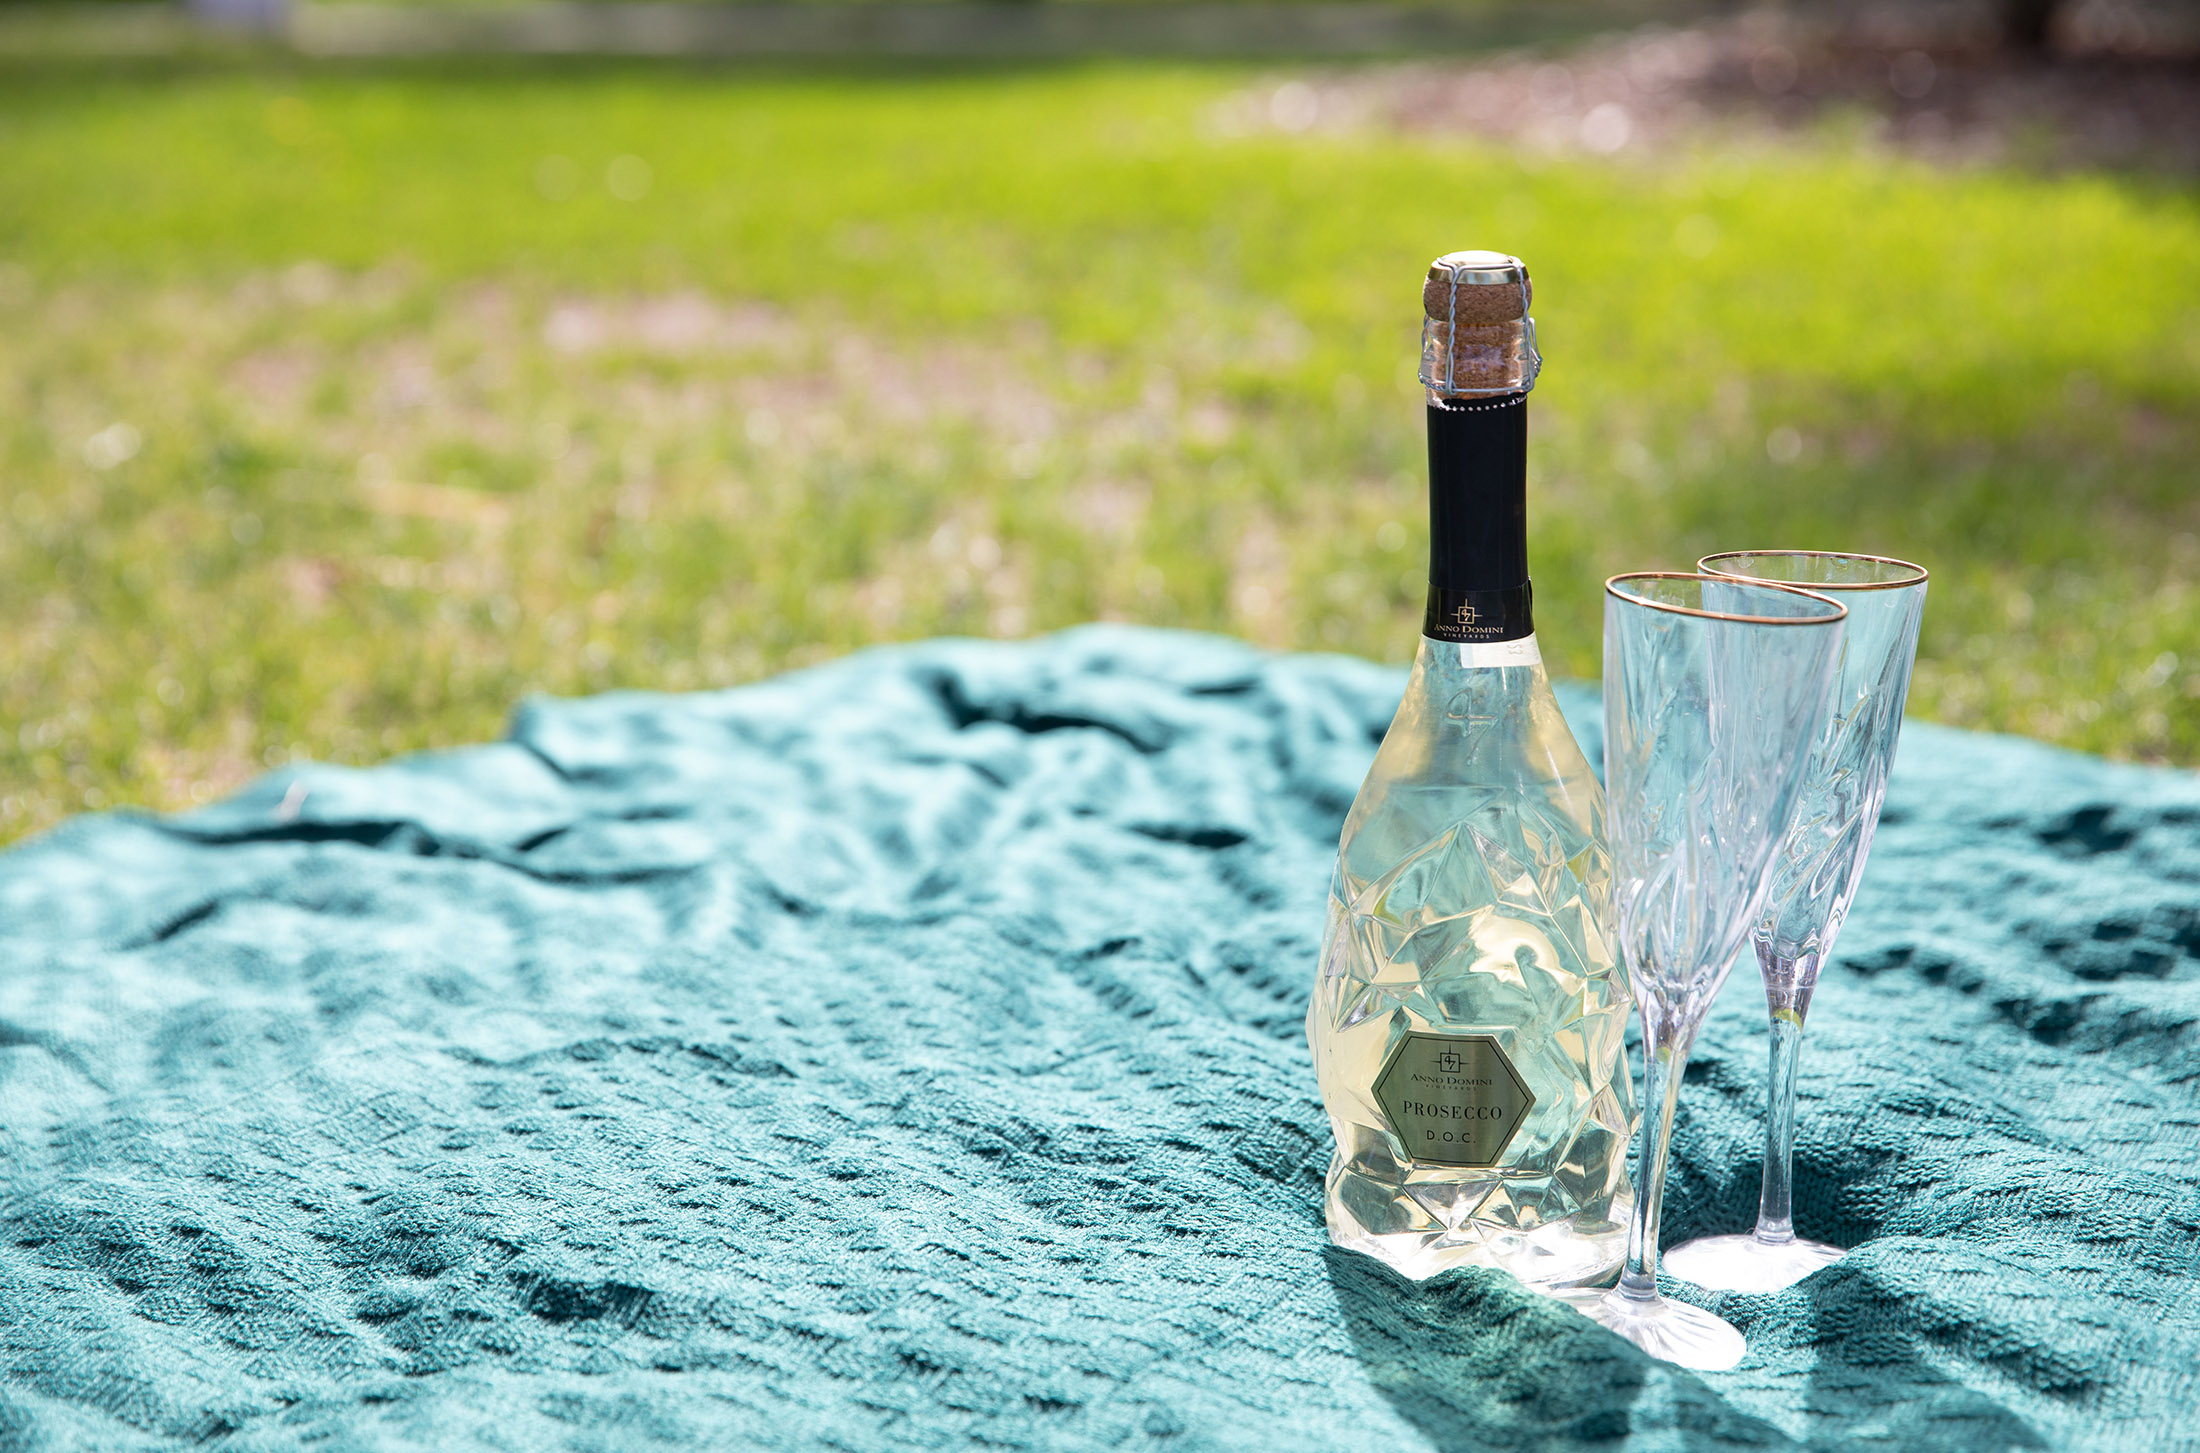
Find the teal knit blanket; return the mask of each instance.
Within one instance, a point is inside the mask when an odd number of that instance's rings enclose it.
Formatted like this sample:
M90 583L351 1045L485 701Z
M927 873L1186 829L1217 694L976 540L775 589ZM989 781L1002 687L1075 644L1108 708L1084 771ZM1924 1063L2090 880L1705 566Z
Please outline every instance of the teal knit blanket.
M1330 1143L1300 1030L1338 827L1401 689L1402 672L1341 658L1274 655L1212 637L1097 626L1025 644L946 642L882 650L737 691L530 703L502 743L353 770L308 765L182 817L87 816L0 858L0 1448L1072 1448L1439 1449L2195 1446L2200 1411L2200 780L1991 737L1911 725L1867 879L1810 1021L1798 1159L1798 1228L1855 1250L1784 1294L1700 1296L1746 1332L1750 1357L1727 1375L1675 1371L1496 1273L1456 1272L1418 1286L1325 1242L1320 1184ZM1757 1196L1765 1043L1762 1002L1745 970L1728 987L1686 1078L1665 1224L1668 1241L1747 1228ZM1599 754L1593 697L1563 696L1591 759Z

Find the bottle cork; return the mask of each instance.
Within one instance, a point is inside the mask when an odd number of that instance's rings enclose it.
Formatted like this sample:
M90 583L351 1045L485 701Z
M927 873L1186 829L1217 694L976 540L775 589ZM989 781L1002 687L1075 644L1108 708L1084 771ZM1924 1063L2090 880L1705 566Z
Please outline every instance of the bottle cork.
M1533 388L1540 366L1529 309L1533 291L1526 265L1514 256L1488 251L1459 251L1436 258L1427 272L1422 291L1425 318L1420 379L1435 402L1523 393Z

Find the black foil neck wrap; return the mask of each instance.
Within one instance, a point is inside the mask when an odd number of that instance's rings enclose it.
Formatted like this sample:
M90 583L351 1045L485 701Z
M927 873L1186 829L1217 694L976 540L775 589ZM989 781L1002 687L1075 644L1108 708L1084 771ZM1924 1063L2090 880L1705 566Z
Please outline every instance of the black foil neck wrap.
M1423 634L1438 640L1474 643L1515 640L1533 634L1530 585L1525 553L1526 392L1482 400L1429 401L1427 411L1430 493L1430 587Z

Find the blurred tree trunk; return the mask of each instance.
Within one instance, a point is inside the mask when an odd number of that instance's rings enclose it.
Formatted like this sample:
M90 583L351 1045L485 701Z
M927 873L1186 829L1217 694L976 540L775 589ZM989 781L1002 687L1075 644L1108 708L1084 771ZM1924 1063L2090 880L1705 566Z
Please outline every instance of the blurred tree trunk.
M2001 27L2005 44L2014 49L2030 51L2044 51L2051 40L2053 18L2060 5L2060 0L2000 0Z

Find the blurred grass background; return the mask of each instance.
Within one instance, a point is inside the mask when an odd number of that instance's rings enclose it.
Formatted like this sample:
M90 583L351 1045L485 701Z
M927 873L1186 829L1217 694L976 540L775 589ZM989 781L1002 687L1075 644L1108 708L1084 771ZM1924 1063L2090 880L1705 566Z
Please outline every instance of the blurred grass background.
M1377 126L1297 132L1266 125L1288 73L1163 65L771 71L571 62L334 66L269 59L129 66L7 63L0 98L0 839L90 807L188 805L298 756L351 761L489 737L523 694L726 685L877 642L955 632L1021 635L1100 617L1223 630L1271 645L1409 658L1422 595L1423 461L1415 360L1419 274L1437 251L1491 245L1530 260L1548 366L1534 412L1530 542L1545 651L1561 674L1596 674L1602 576L1736 547L1805 545L1901 554L1935 570L1912 712L2134 758L2200 761L2200 196L2177 177L1928 165L1872 146L1837 121L1800 136L1696 142L1614 159L1549 155Z

